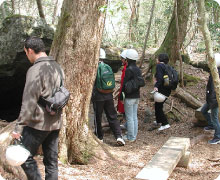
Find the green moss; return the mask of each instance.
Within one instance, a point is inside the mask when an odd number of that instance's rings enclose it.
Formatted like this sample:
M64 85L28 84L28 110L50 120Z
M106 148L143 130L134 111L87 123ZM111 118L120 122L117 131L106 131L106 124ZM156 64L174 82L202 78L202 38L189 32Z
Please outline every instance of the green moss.
M200 81L201 81L201 79L197 77L187 74L184 73L184 78L183 76L184 82L184 84L188 86L192 86L196 84Z

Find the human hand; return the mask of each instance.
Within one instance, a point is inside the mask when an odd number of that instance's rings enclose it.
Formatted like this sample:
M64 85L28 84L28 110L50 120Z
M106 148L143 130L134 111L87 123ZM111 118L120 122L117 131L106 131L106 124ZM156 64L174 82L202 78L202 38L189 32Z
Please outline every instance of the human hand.
M154 91L158 91L158 88L156 87L154 87Z
M16 132L12 132L12 137L15 139L20 139L21 135L21 134Z

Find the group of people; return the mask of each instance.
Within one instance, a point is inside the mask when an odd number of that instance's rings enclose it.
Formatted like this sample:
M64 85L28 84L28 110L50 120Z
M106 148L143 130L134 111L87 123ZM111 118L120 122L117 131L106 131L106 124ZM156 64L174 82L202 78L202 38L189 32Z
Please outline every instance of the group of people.
M42 40L37 37L30 37L25 40L24 50L29 60L34 65L28 69L20 114L13 132L12 137L16 139L21 139L22 144L30 153L30 155L26 161L26 162L21 165L29 180L40 180L41 176L36 162L33 157L35 156L40 145L42 145L42 148L44 156L43 162L45 166L45 179L50 180L58 180L58 140L59 132L62 124L61 111L52 116L46 111L45 107L41 106L38 102L40 96L47 98L53 94L54 89L59 89L61 82L64 77L63 71L59 65L52 57L48 57L45 51L45 46ZM138 120L137 113L140 95L140 88L139 88L131 93L126 93L126 86L127 82L140 76L141 76L141 70L136 64L138 57L137 51L133 49L127 49L121 53L121 58L124 67L122 71L121 80L121 84L118 102L117 110L121 113L125 114L127 133L123 136L121 130L120 123L117 118L117 112L114 107L112 91L107 91L103 93L97 90L96 86L94 86L93 100L93 104L95 112L95 135L103 142L102 119L102 114L104 109L111 129L116 139L117 144L123 146L127 140L127 142L133 142L136 140L138 132ZM208 142L211 144L216 144L220 143L220 127L218 117L218 106L215 93L212 76L210 75L207 87L207 103L203 106L202 111L207 119L209 126L205 127L205 130L215 130L215 134L213 139ZM164 87L163 76L164 76L165 66L169 61L168 54L160 54L157 61L154 90L168 97L172 91ZM171 128L163 111L163 105L166 99L162 102L155 102L155 109L156 123L160 126L158 129L159 131ZM105 58L105 53L102 48L100 51L100 64ZM215 59L219 61L218 68L220 65L220 57L215 55ZM207 112L211 108L211 115Z

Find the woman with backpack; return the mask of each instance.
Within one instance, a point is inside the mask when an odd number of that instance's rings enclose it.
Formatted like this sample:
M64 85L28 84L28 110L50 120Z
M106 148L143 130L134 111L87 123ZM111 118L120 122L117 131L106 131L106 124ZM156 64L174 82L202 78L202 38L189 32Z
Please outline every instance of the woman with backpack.
M141 73L142 74L140 69L136 66L136 62L138 59L138 54L136 50L132 49L128 49L126 53L126 57L127 67L125 73L125 75L122 89L122 93L120 97L122 99L124 99L124 103L125 115L126 118L127 134L122 138L126 141L130 142L134 142L136 139L138 131L138 122L137 111L139 102L140 94L140 87L129 92L128 92L127 88L127 84L133 80L138 77L142 77ZM124 98L123 96L124 93Z
M161 53L163 54L159 54L157 61L155 79L156 77L156 82L154 86L154 91L159 92L158 94L162 96L166 96L162 102L160 101L155 100L155 109L156 122L154 122L158 125L161 125L158 130L161 131L170 128L170 126L166 117L164 113L163 108L164 103L169 96L171 92L171 89L164 86L164 77L166 74L165 72L166 68L165 64L168 64L169 60L169 58L167 54L165 53ZM154 98L155 99L155 95Z

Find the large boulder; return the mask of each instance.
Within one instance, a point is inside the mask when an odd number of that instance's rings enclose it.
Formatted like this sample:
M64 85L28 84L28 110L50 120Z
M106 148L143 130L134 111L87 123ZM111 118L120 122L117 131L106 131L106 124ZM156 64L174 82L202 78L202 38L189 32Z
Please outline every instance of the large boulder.
M4 20L2 25L0 29L0 85L0 119L11 121L16 119L19 114L21 105L23 90L25 82L26 77L26 73L28 69L31 65L25 54L24 49L23 51L25 39L29 36L36 36L42 38L46 46L46 51L49 52L53 39L54 34L54 30L43 21L39 19L35 19L31 17L17 15L13 15L15 16L8 17Z
M122 60L121 62L120 57L121 49L116 47L104 47L104 49L106 53L106 59L104 61L106 64L110 65L114 73L116 73L122 65Z

